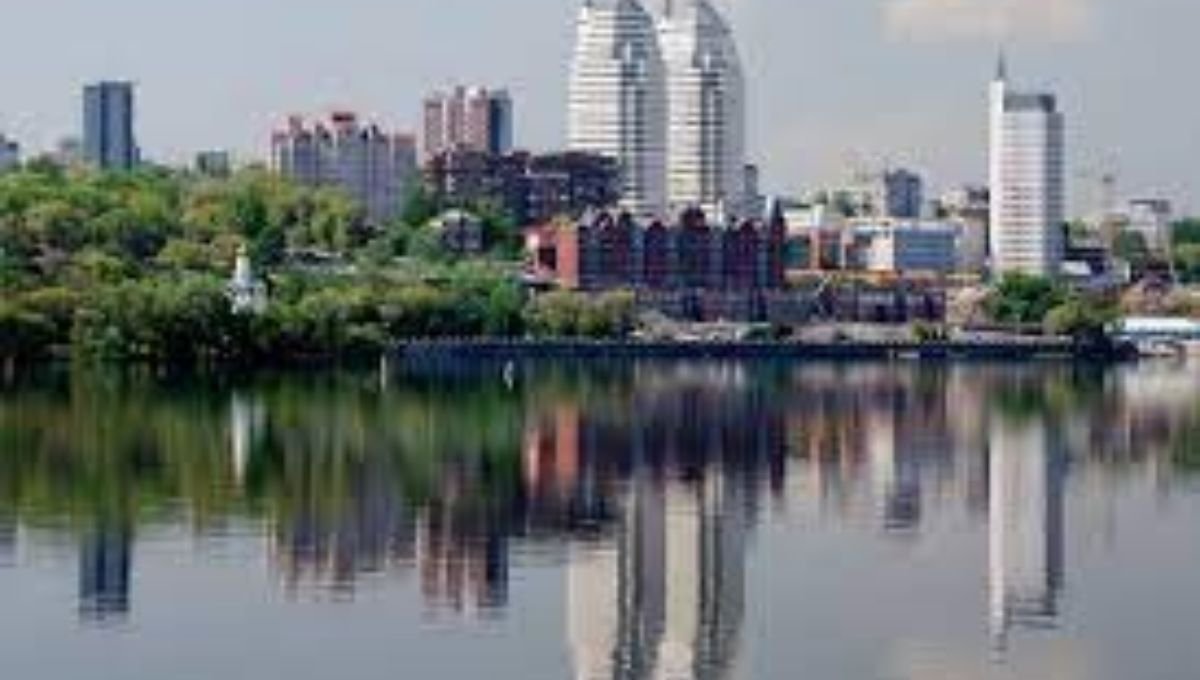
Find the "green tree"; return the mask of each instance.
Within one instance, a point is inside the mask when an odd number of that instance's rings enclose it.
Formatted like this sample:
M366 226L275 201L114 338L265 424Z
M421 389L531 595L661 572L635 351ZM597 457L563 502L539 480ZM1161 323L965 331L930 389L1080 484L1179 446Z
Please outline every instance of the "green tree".
M1200 243L1186 243L1175 245L1175 262L1178 275L1185 281L1191 283L1200 282Z
M1137 265L1144 263L1149 256L1149 249L1144 235L1138 232L1123 231L1117 235L1114 245L1114 255L1127 262Z
M1200 244L1200 219L1194 218L1188 218L1175 223L1172 228L1174 244Z
M1120 317L1119 306L1112 301L1074 294L1048 312L1045 322L1048 330L1053 334L1073 337L1082 341L1097 342L1104 338L1110 325Z
M1009 274L1002 279L990 295L985 305L990 317L997 322L1019 324L1042 324L1050 310L1064 302L1066 298L1066 292L1062 287L1048 278L1031 276L1022 274Z
M434 196L430 194L422 183L416 182L408 191L404 200L404 209L401 216L402 221L411 227L415 228L424 226L437 215L441 208Z

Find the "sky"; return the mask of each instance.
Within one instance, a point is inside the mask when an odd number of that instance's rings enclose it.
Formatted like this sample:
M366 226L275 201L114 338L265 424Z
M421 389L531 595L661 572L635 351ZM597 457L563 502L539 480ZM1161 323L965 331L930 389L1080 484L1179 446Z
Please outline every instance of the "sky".
M1121 196L1159 195L1174 199L1184 211L1200 210L1200 146L1199 3L1195 0L713 0L728 11L747 67L750 159L762 165L764 190L788 194L846 179L853 171L891 164L923 171L933 189L984 180L986 169L986 89L1000 46L1005 46L1015 84L1057 91L1068 120L1071 198L1077 213L1099 206L1101 174L1117 173ZM230 148L242 159L265 158L270 130L290 113L320 114L334 108L356 110L395 128L417 130L421 98L428 90L461 82L509 87L517 103L517 143L536 150L564 144L566 84L578 0L0 0L4 28L0 57L0 131L18 138L28 149L44 149L79 129L79 89L89 79L130 79L138 82L138 133L145 155L170 162L185 162L199 149Z

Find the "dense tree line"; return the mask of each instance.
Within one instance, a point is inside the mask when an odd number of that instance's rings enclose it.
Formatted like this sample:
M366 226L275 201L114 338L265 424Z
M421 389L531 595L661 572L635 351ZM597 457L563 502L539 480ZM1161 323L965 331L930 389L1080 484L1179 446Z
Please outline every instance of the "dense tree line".
M513 336L531 330L548 333L591 334L625 327L628 311L607 299L593 303L585 296L559 295L547 303L529 304L501 255L513 256L519 242L516 226L500 212L478 206L493 253L483 262L454 262L443 256L429 222L440 208L418 191L409 199L405 213L393 224L368 226L359 207L336 189L300 187L261 170L246 170L222 181L155 169L119 174L66 170L47 164L36 164L0 179L0 357L32 358L56 351L109 359L163 361L290 359L375 353L398 338L441 336ZM271 303L262 315L234 315L225 288L238 250L245 247L269 287ZM563 322L563 313L578 321Z

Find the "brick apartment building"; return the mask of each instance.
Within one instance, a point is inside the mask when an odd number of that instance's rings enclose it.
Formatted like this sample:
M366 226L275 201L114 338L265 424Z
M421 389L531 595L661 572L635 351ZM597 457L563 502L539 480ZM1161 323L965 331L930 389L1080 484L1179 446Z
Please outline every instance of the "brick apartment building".
M527 239L530 273L535 280L586 293L628 288L636 292L643 305L678 317L700 319L724 318L746 320L763 319L771 293L780 293L785 285L784 256L785 225L780 217L768 221L746 220L730 226L711 225L699 209L685 210L673 225L656 221L643 225L627 213L591 212L570 225L549 225L529 230Z
M577 218L588 208L600 209L615 204L619 197L619 169L615 161L607 157L581 152L538 154L519 152L500 154L467 149L456 149L436 154L425 165L424 180L427 190L441 205L467 207L482 202L491 202L500 205L521 225L535 224L563 216Z

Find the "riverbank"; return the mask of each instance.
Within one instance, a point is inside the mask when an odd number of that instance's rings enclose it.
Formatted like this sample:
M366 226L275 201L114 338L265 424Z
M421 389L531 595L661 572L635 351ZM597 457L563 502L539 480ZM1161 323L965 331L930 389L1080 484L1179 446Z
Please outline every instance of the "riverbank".
M783 341L712 341L706 342L551 340L490 340L468 339L411 341L397 345L391 354L395 359L416 364L474 361L580 361L626 359L750 360L1060 360L1112 363L1136 359L1136 349L1125 345L1086 345L1057 337L998 341L969 341L959 340L924 342L919 341L802 343Z

